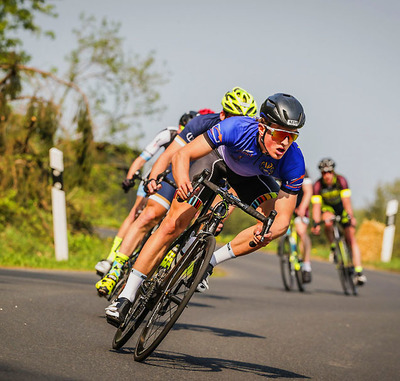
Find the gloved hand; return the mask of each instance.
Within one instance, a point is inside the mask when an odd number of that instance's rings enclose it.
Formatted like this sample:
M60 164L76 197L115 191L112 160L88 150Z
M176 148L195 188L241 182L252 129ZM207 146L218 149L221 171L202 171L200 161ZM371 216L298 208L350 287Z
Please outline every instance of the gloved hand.
M130 188L134 186L134 180L132 179L125 179L122 183L122 187L126 194L128 192Z

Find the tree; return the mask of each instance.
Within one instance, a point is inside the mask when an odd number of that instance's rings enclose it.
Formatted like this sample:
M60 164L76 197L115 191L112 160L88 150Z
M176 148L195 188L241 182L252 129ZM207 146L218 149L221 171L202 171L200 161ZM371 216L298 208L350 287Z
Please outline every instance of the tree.
M155 63L154 54L150 53L145 59L127 57L123 50L123 40L119 35L120 25L103 20L100 24L92 17L82 19L83 27L75 31L78 47L68 57L69 69L65 75L58 75L55 71L29 66L29 57L23 49L21 41L10 36L16 30L21 29L39 32L40 28L34 22L34 15L39 12L50 14L53 8L44 4L45 0L8 0L2 3L0 10L0 43L3 48L0 61L0 154L0 196L10 201L7 205L17 202L23 207L33 207L49 212L48 148L56 144L64 151L66 172L74 175L65 180L70 192L74 186L89 186L95 138L111 138L125 129L131 123L133 118L143 114L147 115L160 110L158 105L159 95L155 88L165 82L164 75L154 70ZM69 205L68 211L74 211L73 205Z

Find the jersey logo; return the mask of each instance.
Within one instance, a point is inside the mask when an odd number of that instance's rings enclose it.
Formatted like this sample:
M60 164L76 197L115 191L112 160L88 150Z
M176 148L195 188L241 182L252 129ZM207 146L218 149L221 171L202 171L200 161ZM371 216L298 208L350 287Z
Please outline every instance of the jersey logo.
M187 141L192 141L194 138L193 134L191 133L193 132L190 132L186 134L186 137Z
M212 129L212 133L216 141L222 142L222 135L220 131L220 126L219 124L215 126ZM216 135L215 133L216 131Z
M264 161L260 163L260 168L261 170L269 175L272 175L274 173L275 169L274 165L275 164Z

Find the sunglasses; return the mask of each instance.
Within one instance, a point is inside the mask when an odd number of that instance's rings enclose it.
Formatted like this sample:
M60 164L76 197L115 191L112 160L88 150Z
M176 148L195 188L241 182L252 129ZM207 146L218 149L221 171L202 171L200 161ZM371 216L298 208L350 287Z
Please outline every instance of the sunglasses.
M329 174L334 172L332 171L334 170L325 170L321 171L322 175L329 173Z
M279 141L282 141L288 137L290 143L294 142L298 137L300 133L293 131L289 131L271 127L267 124L261 123L269 132L271 136L275 139Z

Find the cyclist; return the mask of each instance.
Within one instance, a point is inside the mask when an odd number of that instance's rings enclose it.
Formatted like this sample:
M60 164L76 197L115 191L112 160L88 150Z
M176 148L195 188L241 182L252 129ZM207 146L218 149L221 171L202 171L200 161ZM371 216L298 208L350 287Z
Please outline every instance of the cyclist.
M243 202L250 204L267 215L273 207L278 213L270 232L264 236L264 242L260 241L261 223L240 232L231 242L219 249L213 254L207 273L211 273L214 266L227 260L253 252L285 233L287 229L296 204L297 195L302 185L305 169L304 160L301 150L294 141L298 135L298 130L306 123L303 107L297 99L290 95L279 93L267 98L260 108L260 118L245 117L235 117L224 120L192 141L174 155L172 163L174 177L178 186L177 195L188 202L180 203L174 198L170 210L157 230L149 239L144 246L134 265L126 286L116 301L106 309L106 316L117 324L123 321L140 285L149 273L159 262L174 239L182 233L196 213L198 207L210 194L206 187L188 199L188 192L193 190L189 175L190 162L212 153L216 159L211 164L211 180L215 182L225 177ZM282 179L280 188L272 176ZM254 248L248 244L251 240L257 244ZM207 278L202 283L207 288Z
M300 243L302 246L302 251L304 255L302 267L302 273L303 283L310 283L312 279L311 258L311 240L307 230L309 222L309 206L313 193L313 188L312 181L308 174L307 170L306 170L301 190L299 191L297 199L296 206L294 213L294 222L296 231L300 239Z
M126 261L142 241L144 237L165 215L169 209L176 190L170 185L163 182L162 186L155 183L154 179L169 166L173 155L196 136L211 128L222 120L235 115L247 114L254 115L256 112L256 106L253 97L242 89L237 87L225 94L222 100L222 111L219 113L203 114L198 116L189 122L185 128L179 135L175 137L174 141L162 155L158 159L152 168L147 185L150 195L148 204L129 230L119 249L119 253L124 256L124 260ZM107 274L102 283L98 282L96 286L100 295L107 295L111 293L120 276L121 275ZM192 171L194 174L200 171L203 165L202 160L193 165ZM167 176L173 180L172 175ZM207 109L199 111L207 112Z
M321 220L325 221L325 231L328 239L331 244L331 257L334 258L333 230L332 223L328 220L334 216L342 216L342 224L344 228L345 238L352 252L356 275L356 280L358 285L363 285L367 281L366 277L362 272L361 256L358 244L356 240L355 233L356 220L353 213L351 198L351 191L345 178L334 171L335 163L331 158L325 158L320 161L318 167L321 173L321 178L316 181L313 187L313 193L312 202L313 208L312 215L314 223L312 230L313 234L320 234L320 226L319 224Z
M183 129L188 122L198 114L194 111L190 111L182 115L179 121L179 127L168 127L160 131L154 138L145 148L141 154L133 161L127 173L126 178L122 183L122 188L127 192L131 186L131 180L134 174L139 170L162 148L166 149L174 139ZM130 212L121 225L115 237L108 257L104 260L102 260L96 264L95 268L98 274L102 276L109 272L116 257L118 248L120 247L121 243L130 227L137 217L140 212L144 207L147 200L145 191L142 183L139 184L135 202ZM120 258L117 259L120 263Z

